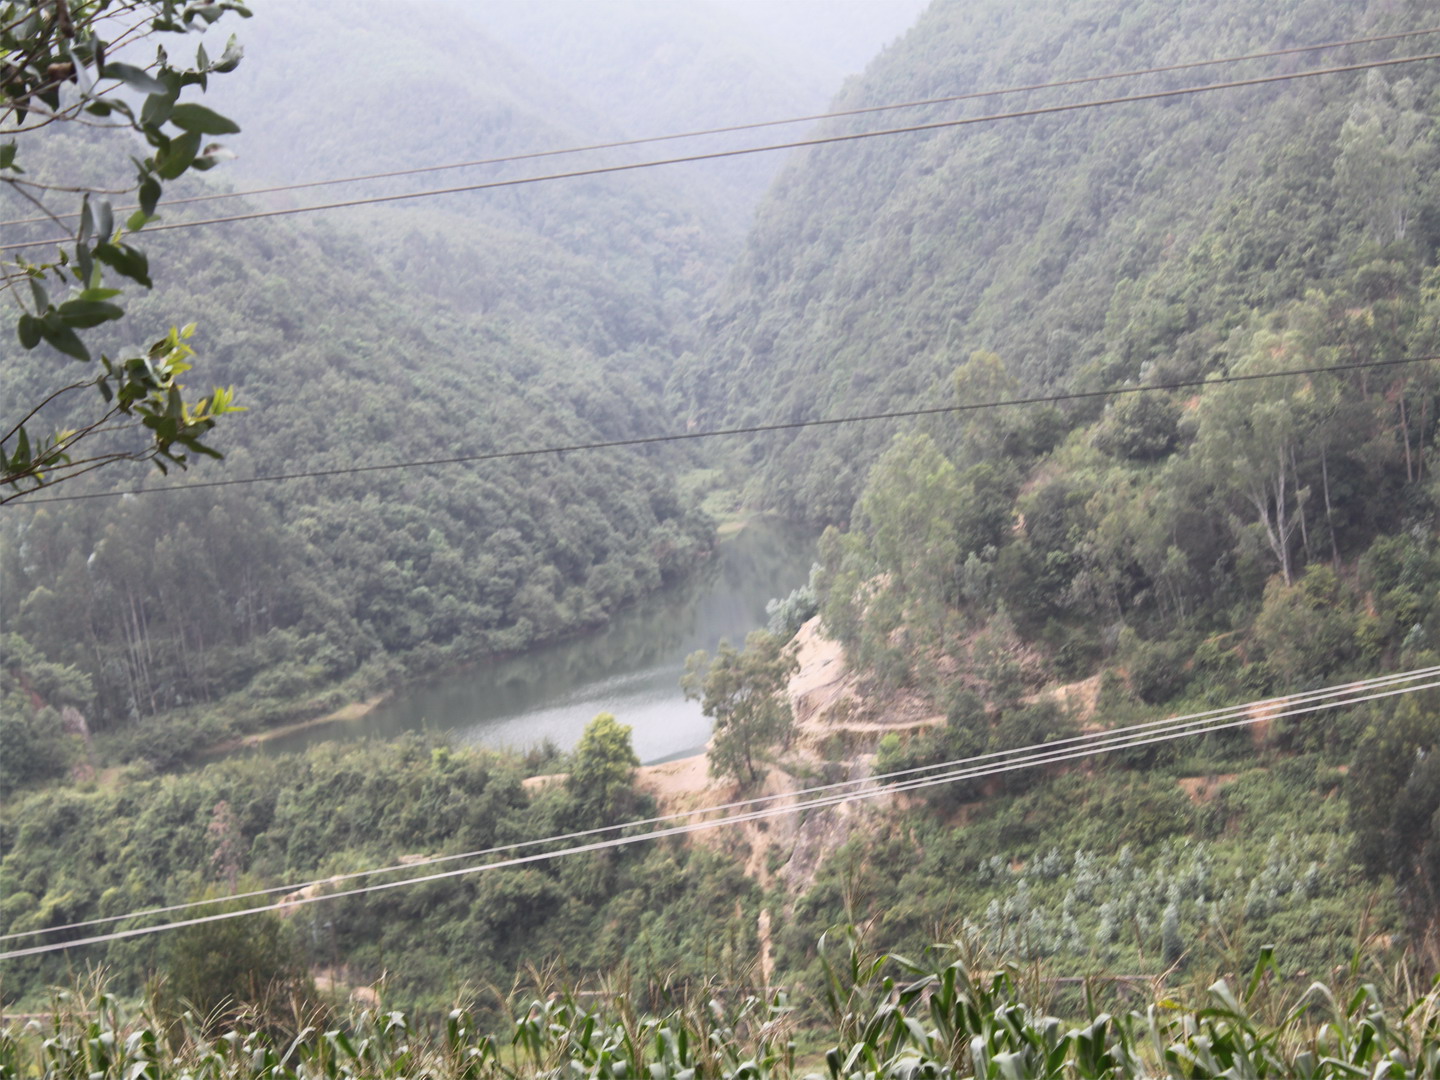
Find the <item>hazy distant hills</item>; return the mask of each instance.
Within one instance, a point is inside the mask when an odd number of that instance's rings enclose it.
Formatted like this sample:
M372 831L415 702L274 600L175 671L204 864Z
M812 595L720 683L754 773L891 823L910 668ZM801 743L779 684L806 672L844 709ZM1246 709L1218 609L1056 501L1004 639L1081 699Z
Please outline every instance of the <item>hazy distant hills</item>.
M417 2L336 4L321 2L277 5L243 25L248 57L226 86L216 80L214 97L245 129L232 143L240 158L226 172L225 181L243 187L382 172L540 152L625 137L625 130L544 77L466 18L461 5ZM365 215L327 215L327 223L362 222L365 231L419 218L441 221L452 239L480 226L542 237L569 251L619 266L645 251L671 245L660 233L685 225L697 227L705 216L703 205L658 172L581 180L393 203ZM571 155L312 189L284 196L289 205L457 186L563 171L622 160L613 154L585 159ZM627 236L614 236L610 228L623 220ZM699 233L692 227L685 242L694 244Z
M311 2L273 5L241 28L249 51L240 71L215 86L214 99L230 107L246 130L234 143L241 157L228 172L233 183L291 181L541 151L811 113L822 110L844 80L915 18L921 2L773 5L706 3L567 2L481 3L433 2ZM545 232L564 209L579 213L590 193L644 191L737 235L783 159L770 153L601 181L567 182L558 193L548 189L446 200L438 208L520 219ZM411 190L586 167L595 159L560 155L512 166L446 172L367 185L366 192ZM604 154L603 162L645 160L784 140L803 129L788 127L708 141L665 142Z
M598 110L604 122L640 138L822 112L847 76L859 73L882 46L902 33L924 8L923 0L759 3L718 0L655 2L651 0L507 0L464 8L468 15L557 85ZM742 227L784 160L780 154L761 154L721 163L684 166L674 182L702 194L722 211L727 226ZM653 157L752 146L800 137L808 128L788 125L699 142L661 143L642 152Z

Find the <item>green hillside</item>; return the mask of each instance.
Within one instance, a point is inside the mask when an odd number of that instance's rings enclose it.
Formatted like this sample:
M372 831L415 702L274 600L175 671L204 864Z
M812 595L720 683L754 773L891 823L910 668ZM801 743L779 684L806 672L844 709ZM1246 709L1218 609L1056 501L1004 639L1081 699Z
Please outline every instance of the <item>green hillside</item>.
M1016 387L1100 387L1209 373L1230 331L1252 314L1274 311L1313 288L1333 289L1397 238L1389 203L1403 203L1403 245L1414 267L1428 265L1436 240L1432 169L1421 167L1432 147L1433 63L821 147L797 156L763 205L743 259L707 318L705 345L676 382L698 417L785 421L956 400L948 378L979 348L999 354ZM1221 4L1203 12L1076 2L1043 5L937 4L837 104L859 106L1033 83L1329 40L1424 24L1425 5L1398 4L1370 19L1351 8L1286 2L1241 12ZM864 475L892 433L874 425L757 443L758 498L816 521L846 521ZM1179 87L1263 73L1252 64L887 114L886 125L923 122ZM1424 38L1286 59L1285 70L1425 51ZM1367 138L1384 141L1399 170L1377 189L1358 164L1373 154ZM868 129L878 122L870 117L835 123L836 132Z
M78 704L100 728L248 687L243 707L323 689L374 661L365 682L378 686L390 667L510 650L588 624L685 569L709 545L709 526L683 508L667 473L632 454L496 462L488 467L351 475L273 485L21 509L7 515L7 629L24 636L52 662L77 665L93 679L94 697ZM572 331L608 354L587 365L529 321L441 312L431 296L421 319L412 285L377 268L366 248L336 232L305 235L282 225L259 225L220 244L196 243L174 263L188 286L136 304L136 318L183 309L203 327L197 343L215 378L233 382L251 410L230 441L223 477L354 467L631 435L652 430L662 417L644 386L643 312L607 296L575 289ZM146 477L112 472L105 481L118 488ZM627 310L607 321L607 302Z
M416 672L524 647L602 623L611 612L684 575L708 552L713 526L675 487L684 455L609 453L355 475L173 495L13 508L3 520L7 665L73 667L72 694L44 705L77 707L98 732L180 710L121 751L164 764L234 731L326 711ZM686 345L685 310L717 272L718 248L674 189L640 176L340 218L275 219L155 236L157 290L134 301L115 338L194 321L202 377L235 387L248 411L226 436L227 461L196 477L209 480L371 466L649 434L671 426L661 398L669 358ZM443 20L425 5L386 8L414 18L381 37L377 19L344 22L321 6L282 6L253 49L230 108L257 137L234 144L256 167L225 178L255 183L264 161L303 177L402 165L434 152L394 95L301 102L293 96L294 61L324 27L345 56L419 74ZM470 28L486 79L457 78L446 91L450 155L512 149L525 139L576 141L567 102ZM58 132L30 155L32 175L75 176L105 164L96 133ZM58 361L46 349L7 358L6 415L50 392ZM128 488L157 478L121 467L74 482L67 494ZM202 213L232 213L274 205L267 200L203 204ZM357 129L341 116L367 106L372 122ZM415 141L380 146L402 131Z
M1434 473L1437 362L1270 379L1292 369L1385 363L1440 354L1440 188L1435 187L1440 68L1427 64L818 148L795 162L770 193L744 257L705 322L708 340L675 381L698 417L717 422L769 422L1195 380L1187 389L927 418L903 431L877 424L767 436L751 444L751 499L830 527L815 584L825 632L840 641L866 695L862 721L921 707L946 716L942 726L883 739L876 769L908 769L1136 722L1433 664L1440 646L1440 488ZM816 974L808 942L845 909L872 913L881 942L908 951L956 924L1003 952L1144 971L1196 938L1240 964L1236 942L1281 941L1313 963L1335 963L1374 887L1419 955L1433 931L1430 750L1440 739L1434 700L1422 698L1253 737L1139 752L1116 771L949 789L830 859L813 888L784 907L792 928L780 961ZM844 98L862 105L1419 27L1427 12L1400 4L1377 16L1300 4L1183 12L1080 2L1031 7L937 4ZM1229 70L972 104L972 114L1238 77ZM1286 62L1286 70L1425 51L1423 39Z

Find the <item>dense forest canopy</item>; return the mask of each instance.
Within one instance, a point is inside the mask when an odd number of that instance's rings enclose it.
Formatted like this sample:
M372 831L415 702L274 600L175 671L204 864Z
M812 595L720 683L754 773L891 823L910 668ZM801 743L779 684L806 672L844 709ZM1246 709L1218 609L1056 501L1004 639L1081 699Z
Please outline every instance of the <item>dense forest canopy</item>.
M706 321L706 344L680 377L699 417L788 420L954 401L950 376L979 349L999 354L1014 388L1097 386L1209 373L1230 331L1250 313L1273 311L1328 281L1330 293L1363 252L1378 260L1398 240L1425 266L1435 245L1432 153L1433 63L811 149L790 164L761 210L741 262ZM935 4L901 45L884 53L838 104L858 106L1056 80L1250 52L1423 24L1424 5L1396 4L1366 19L1352 6L1284 3L1244 12L1223 5L1199 11L1078 2L1040 5ZM875 425L756 444L763 498L820 522L842 522L890 433ZM1193 85L1259 72L1247 65L946 105L905 117L918 122ZM1350 51L1343 60L1405 55L1415 43L1402 41ZM1339 53L1286 58L1285 70L1327 66ZM1361 163L1387 170L1383 184L1362 176ZM833 131L862 130L869 119L835 121Z
M688 569L708 547L710 526L676 492L673 476L683 459L613 454L442 472L398 473L183 496L164 507L108 501L21 511L6 518L7 628L51 660L85 674L93 691L77 702L95 730L245 690L223 719L282 715L308 696L362 693L407 667L514 649L585 626ZM197 322L196 345L215 379L232 382L250 412L229 445L224 477L315 470L648 434L668 423L660 401L667 357L683 345L681 311L712 276L717 250L672 188L639 178L394 214L345 223L272 221L156 238L172 270L132 316ZM293 104L293 74L322 26L348 39L341 51L354 60L420 69L445 19L428 5L396 6L345 26L317 6L281 5L261 41L274 43L230 99L255 137L234 144L255 165L228 178L255 181L282 158L291 178L432 161L433 141L389 142L416 129L394 97L343 104L367 109L372 121L358 129L337 111L315 116ZM471 155L581 141L574 104L471 30L481 80L457 78L444 97L467 135L444 150ZM42 394L56 362L46 355L11 364L5 383L8 408ZM150 741L166 758L218 732L192 715ZM66 132L45 143L51 173L75 167L92 140ZM368 28L404 14L410 33L383 40ZM134 486L144 474L105 474L96 485Z
M206 352L251 408L218 476L345 467L537 445L1064 393L1096 395L1040 405L756 437L726 455L674 448L578 454L16 509L0 521L5 745L0 910L9 933L606 826L668 809L637 777L626 716L598 718L572 753L500 754L420 739L198 765L192 752L222 737L325 711L405 678L591 627L703 562L717 534L710 508L768 509L827 528L810 583L773 605L773 630L694 662L686 686L716 720L714 801L928 766L1440 663L1440 480L1435 471L1440 355L1440 64L1429 62L813 148L786 161L732 264L738 188L676 170L195 231L174 252L175 277L134 309L151 320L185 309ZM524 963L557 956L578 976L621 972L646 1008L691 984L796 986L800 1022L823 1016L835 958L814 944L838 923L862 923L869 947L908 954L948 935L1071 976L1107 970L1160 981L1247 970L1263 942L1311 973L1372 961L1428 976L1440 965L1440 708L1433 685L1319 719L1279 719L1067 766L944 786L858 810L428 883L274 916L253 966L355 986L380 978L423 1010L442 1010L460 986L507 982ZM433 152L412 94L373 80L299 110L293 99L300 44L319 26L362 71L390 61L419 73L454 160L672 122L644 100L680 70L750 72L735 98L763 104L774 55L727 56L747 36L715 6L658 20L698 50L691 70L644 37L641 88L610 112L542 73L584 52L578 33L528 39L535 12L473 19L456 7L387 5L346 23L325 6L289 5L261 37L282 60L232 79L257 181L287 159L303 170L410 167ZM843 109L1424 27L1424 3L1133 5L1113 0L938 0L834 100ZM906 113L920 122L1424 52L1422 38ZM824 709L781 690L797 663L785 641L817 610L848 690ZM158 968L194 977L216 938L110 942L102 956L127 995ZM65 964L54 954L13 964L3 990L34 1001ZM46 374L39 357L7 361L6 396L33 396ZM465 45L479 61L430 64L437 35ZM83 134L52 140L58 166L83 157ZM137 478L105 473L86 491L116 490Z
M231 727L297 714L379 687L397 673L488 653L505 653L585 627L689 569L708 547L709 527L673 479L691 458L657 452L499 463L477 469L388 474L192 496L160 511L105 502L10 515L7 525L7 627L56 664L75 665L95 690L81 705L96 730L245 690L243 699L148 740L166 758ZM405 204L312 221L277 220L154 238L173 268L133 315L196 322L196 346L214 378L231 382L251 413L228 446L224 477L369 465L653 434L676 426L665 392L672 357L690 347L688 317L719 276L728 235L712 226L715 186L657 171ZM210 95L242 123L223 180L242 187L532 152L637 134L620 121L662 123L664 113L604 116L489 37L463 5L345 5L278 5L258 22L247 61ZM342 66L348 71L386 70L427 87L428 123L415 124L410 98L384 79L359 80L342 95L297 99L295 73ZM85 132L49 137L37 167L104 179ZM54 361L31 357L6 373L7 410L42 395ZM762 88L775 67L760 44L738 80L770 114L789 101L785 86ZM475 171L380 181L365 193L392 193L476 178ZM348 189L323 188L247 200L241 207L260 210L335 197ZM676 12L668 20L703 41L704 14ZM466 60L436 67L432 43L444 39ZM96 485L135 486L143 474L109 474ZM490 170L482 179L524 175L534 163ZM646 76L656 92L669 77L663 68ZM178 553L171 563L148 557L156 549ZM730 191L721 217L741 205ZM192 183L179 196L216 190Z
M95 720L98 727L239 689L265 668L284 697L356 671L368 659L429 649L508 651L596 619L687 566L708 544L708 527L678 500L671 477L640 457L612 454L500 464L488 470L382 474L21 510L7 518L7 625L60 663L79 664L96 681ZM632 298L621 284L588 275L577 277L568 340L527 325L523 297L516 317L451 306L431 294L419 316L418 284L382 267L367 247L339 232L300 235L283 224L259 223L223 239L201 236L173 261L182 276L135 308L163 313L181 304L202 326L200 347L249 404L247 424L227 448L226 477L354 466L645 433L662 421L653 388L665 323L653 302ZM570 258L531 244L531 267L542 280ZM104 478L118 487L142 479L132 474ZM290 675L273 666L284 655Z

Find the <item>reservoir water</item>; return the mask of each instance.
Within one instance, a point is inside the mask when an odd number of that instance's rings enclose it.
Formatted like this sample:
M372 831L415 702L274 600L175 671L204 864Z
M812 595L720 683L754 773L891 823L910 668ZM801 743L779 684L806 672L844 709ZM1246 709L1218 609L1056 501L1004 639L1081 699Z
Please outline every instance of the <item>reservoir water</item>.
M689 581L621 613L595 632L405 687L363 717L306 728L263 744L265 752L293 751L320 741L366 737L390 738L407 731L448 732L456 743L523 750L549 739L565 750L574 746L586 724L602 711L633 727L633 744L642 762L650 763L700 752L710 735L710 724L697 703L684 699L679 684L687 655L698 648L713 651L723 638L738 646L749 631L766 625L765 603L805 583L817 549L812 532L774 519L758 518L718 542L714 558Z

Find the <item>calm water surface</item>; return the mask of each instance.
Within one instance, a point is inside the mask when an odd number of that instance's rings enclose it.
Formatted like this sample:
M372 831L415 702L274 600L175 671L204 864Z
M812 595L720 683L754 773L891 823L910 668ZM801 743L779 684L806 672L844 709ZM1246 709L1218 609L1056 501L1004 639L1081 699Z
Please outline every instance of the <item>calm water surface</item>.
M764 626L766 601L805 583L816 552L816 538L808 530L761 518L719 543L714 560L691 581L616 616L604 629L581 637L407 687L361 719L313 727L263 744L267 753L297 750L320 741L368 737L389 738L408 731L446 731L459 743L523 750L549 739L564 749L573 748L586 724L599 712L610 712L632 727L636 753L646 763L699 752L710 735L710 723L695 702L685 700L678 686L687 654L697 649L714 650L722 638L738 645L749 631Z

